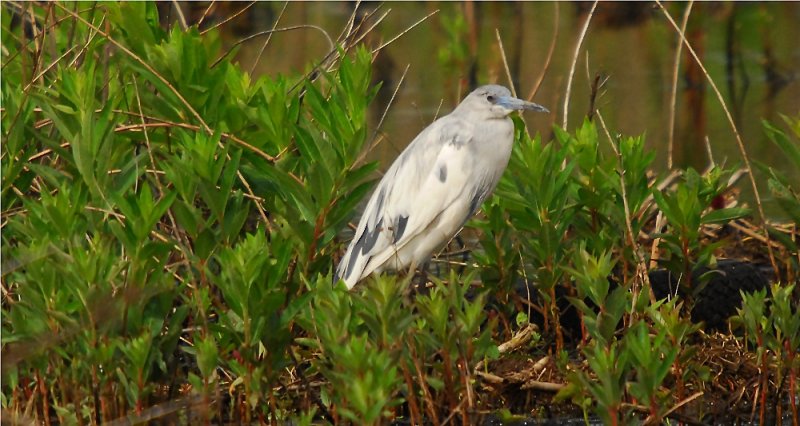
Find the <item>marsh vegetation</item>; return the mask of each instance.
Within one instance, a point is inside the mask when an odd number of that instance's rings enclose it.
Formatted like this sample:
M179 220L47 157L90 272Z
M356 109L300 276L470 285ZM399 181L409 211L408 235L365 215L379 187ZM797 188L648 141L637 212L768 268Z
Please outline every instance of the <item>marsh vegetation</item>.
M423 14L382 40L378 31L394 18L383 8L352 10L330 48L302 69L253 75L220 33L248 6L204 4L197 16L150 3L2 3L2 421L44 424L163 423L434 424L576 418L612 424L709 423L743 421L797 423L800 330L798 268L800 121L796 107L754 124L778 160L750 160L747 144L725 102L718 104L732 155L714 162L713 149L698 145L710 158L700 166L677 161L666 168L645 136L620 134L605 121L606 110L625 107L603 102L605 76L573 74L587 87L585 115L557 113L544 128L515 117L516 142L510 165L497 190L461 234L432 261L425 276L377 276L349 292L331 284L332 268L345 246L348 230L379 173L374 150L386 136L382 123L393 111L392 93L402 90L402 77L392 86L375 77L382 53L395 40L437 21L450 39L434 62L453 78L443 91L452 94L468 87L469 25L458 13ZM664 54L677 46L681 15L692 17L688 5L656 6L650 12L666 26L660 43ZM497 43L499 61L476 71L477 78L519 83L519 77L501 72L506 51ZM709 101L723 100L713 76L697 70ZM566 88L550 110L569 111L570 90ZM562 29L561 37L582 43L582 35ZM568 54L568 60L582 69L585 56ZM592 23L593 9L582 12L582 25ZM269 69L269 51L258 58ZM753 195L739 199L742 187Z

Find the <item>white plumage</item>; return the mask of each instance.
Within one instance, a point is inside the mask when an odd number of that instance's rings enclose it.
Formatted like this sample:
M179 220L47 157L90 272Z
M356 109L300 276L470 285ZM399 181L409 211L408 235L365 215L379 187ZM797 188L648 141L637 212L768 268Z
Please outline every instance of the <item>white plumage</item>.
M513 123L508 116L514 110L548 111L543 106L513 98L507 88L496 85L487 85L474 90L448 115L438 119L420 133L395 161L378 184L364 211L352 241L337 268L334 280L343 279L349 289L373 272L414 267L427 261L433 252L452 238L494 189L507 165L511 154L514 132Z

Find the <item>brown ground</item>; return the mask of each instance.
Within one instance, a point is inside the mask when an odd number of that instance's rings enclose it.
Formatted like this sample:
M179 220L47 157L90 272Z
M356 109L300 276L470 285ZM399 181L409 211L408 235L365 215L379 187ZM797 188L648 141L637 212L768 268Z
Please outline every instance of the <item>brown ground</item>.
M754 421L758 423L761 376L754 348L746 347L740 331L716 332L707 334L701 329L694 337L694 342L698 347L695 363L708 369L707 380L687 383L684 392L685 398L703 392L699 396L687 402L672 414L673 419L689 424L712 424ZM559 385L566 383L565 377L560 373L553 359L540 352L541 348L531 349L529 345L519 345L520 349L506 352L497 360L490 363L482 377L480 389L487 409L506 409L515 414L538 419L583 418L580 408L568 401L555 403L553 399ZM796 261L790 261L791 256L783 246L771 241L774 256L780 272L776 276L773 272L762 231L746 220L738 220L728 225L708 227L704 233L708 242L724 240L725 244L716 253L717 258L738 259L758 264L770 283L776 281L797 282ZM781 397L777 398L774 368L768 368L766 418L768 422L790 415L788 404L788 380L784 380ZM799 240L796 225L774 225L795 241ZM582 368L587 368L576 351L571 356L570 364ZM779 407L775 400L783 401L783 407ZM672 391L673 383L664 383Z

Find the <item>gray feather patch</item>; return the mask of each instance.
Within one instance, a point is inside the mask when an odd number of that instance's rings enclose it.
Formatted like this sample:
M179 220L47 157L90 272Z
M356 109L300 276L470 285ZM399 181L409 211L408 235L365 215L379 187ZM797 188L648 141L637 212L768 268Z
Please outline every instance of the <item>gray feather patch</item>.
M385 196L385 187L380 189L374 210L374 214L376 217L383 211Z
M398 242L402 237L405 231L409 216L400 216L396 227L394 238L394 243Z
M356 245L356 249L360 248L362 254L370 251L374 246L377 240L382 228L383 220L382 218L376 225L374 229L370 232L365 231L366 241L365 239L361 245L361 241Z
M479 188L477 192L475 193L470 201L469 209L469 213L467 219L473 215L477 210L480 206L483 200L485 194L485 190L483 188Z
M446 165L441 165L438 172L438 176L439 180L443 183L446 181L447 177L447 169Z
M354 246L349 258L345 278L349 277L357 258L362 255L370 251L374 246L381 231L383 220L382 218L376 225L373 230L365 229L361 236Z
M358 256L357 252L354 251L350 253L350 256L348 260L347 267L344 272L344 279L348 279L352 273L353 269L353 267Z

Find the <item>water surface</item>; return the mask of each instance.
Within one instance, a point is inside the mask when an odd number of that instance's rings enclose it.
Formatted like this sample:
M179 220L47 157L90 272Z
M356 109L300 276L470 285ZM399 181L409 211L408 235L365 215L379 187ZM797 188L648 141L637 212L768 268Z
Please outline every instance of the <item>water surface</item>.
M509 85L496 35L500 33L516 92L526 98L542 73L554 34L557 38L551 64L533 100L550 108L553 114L525 114L529 129L549 138L553 124L561 124L567 80L578 35L591 3L392 3L359 5L364 14L380 6L377 16L388 10L389 14L366 41L374 46L390 39L436 9L438 13L386 47L375 60L375 79L385 85L371 113L376 126L407 65L408 71L380 130L385 139L370 156L387 167L414 136L437 116L449 112L472 85L490 83ZM800 112L800 3L695 3L686 33L725 99L751 159L772 165L800 183L800 175L768 140L762 129L762 119L784 126L780 114L797 117ZM568 129L574 129L585 118L590 106L591 82L597 74L608 78L595 103L611 132L627 135L646 134L648 145L657 151L656 168L667 169L670 99L677 35L654 3L600 3L591 23L579 56L570 99ZM699 70L684 48L678 82L673 159L676 166L693 166L702 170L709 162L706 138L715 162L732 166L743 162L725 113ZM307 70L328 52L329 43L321 31L307 29L276 33L255 68L256 72L296 74ZM294 3L288 5L277 27L305 24L320 26L335 40L350 16L355 2ZM272 26L283 3L261 3L254 5L248 19L224 36L230 41ZM250 69L263 41L247 42L237 56L246 69ZM769 216L783 216L770 201L763 174L756 172ZM745 179L739 184L743 199L752 205L752 191ZM668 9L678 23L686 5L670 3Z

